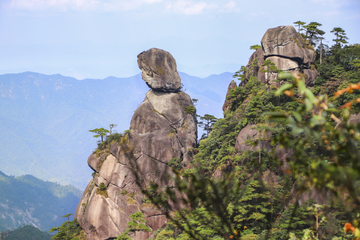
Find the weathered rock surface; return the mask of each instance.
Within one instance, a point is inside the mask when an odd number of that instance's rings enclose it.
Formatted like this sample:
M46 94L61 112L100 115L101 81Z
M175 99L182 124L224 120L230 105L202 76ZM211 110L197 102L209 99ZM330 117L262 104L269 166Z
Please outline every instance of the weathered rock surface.
M226 95L225 101L223 106L222 109L224 112L230 108L231 101L227 99L228 97L229 95L230 97L230 91L235 88L237 87L237 86L236 82L232 80L229 85L228 88Z
M138 55L138 65L142 72L142 77L149 87L155 90L165 92L176 92L180 90L181 86L181 80L179 75L177 71L176 61L170 53L160 49L152 48L143 52Z
M295 29L291 26L279 26L281 27L272 28L268 29L264 35L261 41L265 57L272 56L276 56L288 58L295 60L299 62L304 62L304 46L302 42L299 38L298 34Z
M301 74L304 76L307 86L312 86L318 74L318 73L313 64L315 60L315 51L305 43L301 35L297 33L295 29L291 26L282 26L268 29L264 35L261 41L262 48L258 49L252 54L246 67L248 71L246 74L246 81L240 85L246 84L250 76L256 76L264 83L276 84L274 80L278 78L276 73L265 73L261 71L265 69L262 65L266 59L274 63L278 69L295 73Z
M270 135L267 133L260 133L256 128L257 126L253 124L249 124L240 131L235 144L235 150L238 152L244 152L250 150L256 151L260 148L264 148L268 151L272 150L269 141L259 140L259 142L256 146L250 145L249 145L247 141L250 140L256 140L260 138L262 139L267 137Z
M137 167L137 172L148 188L150 182L157 183L160 188L173 185L166 176L172 172L167 163L174 158L179 158L182 166L186 167L193 157L193 150L196 146L197 130L196 113L188 110L193 104L191 98L184 92L165 92L162 87L154 88L148 92L144 100L136 110L130 124L130 132L124 136L121 143L114 143L110 149L110 155L97 157L94 153L89 157L88 164L96 173L86 189L76 210L75 216L86 233L88 240L100 240L114 238L126 230L130 215L140 211L144 214L148 226L153 232L165 225L167 220L164 214L158 209L144 202L144 197L135 181L135 176L131 170L136 161ZM154 63L159 63L164 72L166 64L177 74L175 61L169 53L158 49L152 50L156 53ZM144 59L152 59L153 53L147 56L147 51L139 55L139 66L145 66L142 70L144 75L148 76L149 65L144 64ZM149 238L152 233L139 232L132 235L134 239L140 240ZM101 192L99 186L102 182L107 186L107 190ZM182 206L172 206L174 210L184 207ZM151 82L150 86L157 85L156 80ZM158 54L159 51L165 55ZM153 74L154 79L158 78Z
M294 184L292 189L291 193L294 197L295 201L297 201L301 207L305 202L311 198L312 199L318 204L322 205L331 203L330 202L330 199L331 193L323 190L318 189L314 187L310 189L305 192L298 192L298 190L296 188L296 184Z
M240 131L236 140L235 147L236 152L241 153L250 150L257 151L261 148L268 152L272 151L273 147L270 142L271 136L270 132L260 132L256 129L257 125L253 124L249 124ZM276 145L275 149L275 153L277 157L282 164L280 171L285 171L289 166L287 159L292 157L292 152ZM251 145L250 142L257 140L258 144L255 146Z

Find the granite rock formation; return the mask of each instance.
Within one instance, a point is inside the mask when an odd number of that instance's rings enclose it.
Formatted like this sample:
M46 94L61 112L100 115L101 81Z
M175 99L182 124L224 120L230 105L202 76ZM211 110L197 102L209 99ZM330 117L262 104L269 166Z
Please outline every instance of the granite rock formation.
M176 61L170 53L160 49L153 48L138 54L138 63L139 67L142 71L142 77L149 87L156 91L169 92L178 92L181 87L181 80L179 75L177 71Z
M147 188L150 182L156 183L161 187L172 185L167 176L172 172L168 164L171 159L177 159L183 167L187 166L192 158L197 139L197 125L196 114L194 110L192 101L188 94L180 91L181 81L176 69L176 63L173 57L168 52L158 49L151 49L138 55L138 64L141 70L144 81L151 87L144 100L136 110L131 120L129 133L125 134L120 143L114 143L107 154L91 154L88 160L88 164L95 172L94 177L88 185L77 208L75 216L86 233L88 240L101 240L115 238L126 230L130 215L140 211L144 214L148 226L151 230L155 231L166 224L167 219L161 211L145 201L139 187L136 183L136 178L132 169L137 165L137 172ZM138 240L146 239L152 236L149 232L138 232L131 237ZM102 190L98 187L103 183L107 190ZM174 211L183 206L173 206Z
M266 73L262 72L264 60L269 60L275 64L277 68L284 71L288 71L302 75L305 79L307 85L312 86L318 74L313 64L315 60L315 52L312 47L307 44L299 33L291 26L282 26L268 29L264 35L261 41L262 48L257 49L250 58L246 68L249 70L246 75L247 79L252 75L257 77L264 83L268 82L271 84L276 84L273 80L277 78L277 73ZM250 66L253 62L255 66ZM245 82L241 84L247 83Z
M315 55L315 51L307 44L299 33L291 26L281 26L268 29L261 40L262 47L256 50L251 56L247 65L246 64L245 80L240 83L240 86L245 86L251 76L255 76L263 83L268 83L274 85L278 85L281 83L273 81L278 77L278 73L273 73L263 72L264 68L263 64L265 60L269 60L274 63L277 68L286 71L299 74L305 79L307 86L312 86L318 74L314 67ZM257 146L252 146L247 143L248 140L256 140L260 138L260 135L254 124L249 124L240 131L235 144L235 150L239 153L250 150L257 151L260 147L264 149L264 151L271 151L272 147L269 141L265 140L269 136L265 133L261 135L261 140ZM291 157L291 153L277 147L276 146L275 153L284 164L282 168L283 170L287 168L286 158ZM230 101L226 99L223 108L224 114L229 110L231 103ZM237 86L232 81L228 88L227 97L229 94L230 90Z
M224 104L223 105L222 109L224 112L230 108L231 100L228 100L228 98L230 95L230 91L235 88L237 87L237 86L236 82L232 80L229 85L228 88Z
M249 124L242 129L239 133L235 143L235 148L236 152L241 153L251 150L253 151L257 151L262 148L262 151L271 152L273 148L269 140L271 137L271 133L263 131L261 132L257 129L257 125L253 124ZM287 162L287 158L290 158L292 155L291 151L283 148L279 148L279 146L275 146L275 154L283 164L280 170L283 171L289 167ZM257 145L252 145L250 141L257 141Z
M269 133L260 133L256 128L257 126L253 124L249 124L239 132L239 134L236 140L235 146L235 150L238 152L242 152L250 150L255 151L259 150L259 148L263 148L267 150L267 151L271 151L271 146L269 141L263 140L259 140L259 144L255 146L254 146L247 144L248 139L249 140L256 140L260 138L263 139L267 139L265 138L269 137Z

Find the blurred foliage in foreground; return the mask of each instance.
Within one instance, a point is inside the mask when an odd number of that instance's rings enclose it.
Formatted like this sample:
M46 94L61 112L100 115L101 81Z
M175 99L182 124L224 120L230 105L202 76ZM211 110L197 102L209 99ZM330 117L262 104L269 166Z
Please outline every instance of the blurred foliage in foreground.
M323 49L323 63L316 62L320 74L312 88L307 88L300 76L282 74L279 78L281 85L279 89L274 86L267 87L255 77L250 77L245 85L233 89L230 93L231 106L224 119L218 119L208 137L200 141L197 154L188 169L174 170L174 186L159 190L156 185L142 190L149 200L164 212L171 221L165 229L159 229L154 235L154 239L305 239L359 239L360 215L360 181L359 122L350 120L359 112L360 92L360 74L356 59L360 59L360 46L356 44L348 46L337 44L331 48ZM257 138L245 142L254 149L239 153L234 148L236 139L240 131L249 124L255 125L259 133ZM188 206L182 210L174 213L171 209L172 204ZM313 197L322 199L322 203L314 201ZM271 149L264 147L264 143L270 143ZM239 75L240 79L246 75Z

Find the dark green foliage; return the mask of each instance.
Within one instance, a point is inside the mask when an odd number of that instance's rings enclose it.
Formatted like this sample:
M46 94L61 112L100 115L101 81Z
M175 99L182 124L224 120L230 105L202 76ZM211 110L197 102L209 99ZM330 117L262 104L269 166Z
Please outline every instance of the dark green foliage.
M240 70L236 72L235 73L233 76L233 78L235 78L240 81L243 82L245 81L245 74L248 70L245 66L241 66Z
M304 30L304 26L306 23L307 22L298 21L294 22L295 26L296 24L298 28L298 32L300 33L302 33L300 32Z
M318 58L315 63L318 71L320 75L316 80L315 85L313 91L316 95L317 93L326 94L332 96L337 90L345 88L351 84L355 84L360 82L360 71L356 71L356 59L360 59L360 44L355 44L353 45L345 46L341 48L334 46L329 50L325 53L322 64L319 63ZM333 103L337 108L348 102L360 97L360 91L355 91L354 93L350 94L347 93L342 95L333 102ZM351 110L352 113L360 112L360 104L355 104Z
M41 180L29 175L19 176L21 177L8 176L0 172L0 212L6 218L0 217L0 231L4 231L8 229L14 229L18 227L22 224L30 224L32 220L25 217L27 210L31 216L39 221L38 223L32 222L38 224L42 230L49 230L52 226L61 224L62 222L60 216L68 212L75 212L76 207L80 199L82 192L74 187L69 185L63 186L56 183ZM12 216L16 221L14 222L10 216Z
M96 138L100 137L101 138L101 142L103 142L104 137L108 134L106 133L110 133L110 131L106 129L102 128L95 128L97 129L89 130L89 132L95 133L94 137Z
M285 125L292 130L279 133L273 139L287 149L291 149L294 153L292 159L294 160L289 163L294 179L304 178L303 181L297 181L298 187L306 189L310 183L320 189L331 192L339 196L345 194L349 194L348 198L357 209L358 213L360 210L360 202L357 196L360 196L360 187L357 182L360 178L360 163L359 165L360 153L359 145L360 139L359 133L360 127L358 124L350 124L348 121L351 114L347 108L340 112L326 96L322 95L315 97L302 80L298 79L295 85L299 90L302 105L295 111L291 111L284 114L271 114L269 120L271 122L283 123L281 118L286 119ZM284 91L280 88L277 94L281 94Z
M261 46L256 44L257 45L254 45L250 46L251 51L252 50L256 50L260 48L261 48Z
M213 129L213 125L217 122L217 118L212 115L208 114L203 115L205 116L199 116L200 120L198 123L198 126L203 128L206 132L206 136L208 137L210 133Z
M169 160L166 164L174 170L179 171L183 168L182 164L180 163L182 163L182 159L178 158L172 158L174 159Z
M9 235L6 237L2 239L4 240L50 240L52 236L47 232L42 231L35 227L30 225L26 225L18 228L9 232Z
M147 221L145 219L144 221L144 216L141 212L137 212L133 214L129 216L129 217L133 220L127 223L128 227L125 232L116 238L116 240L129 240L133 239L129 237L128 233L131 232L135 234L137 233L135 232L142 231L149 232L152 230L146 226Z
M99 189L105 191L103 190L107 190L107 187L106 186L102 181L99 186Z
M96 189L96 193L97 195L101 195L105 197L106 198L108 198L107 186L103 183L100 183L99 187Z
M305 36L307 41L313 46L315 45L316 41L320 39L320 38L326 33L317 27L322 27L322 24L315 22L310 22L309 24L304 26L304 27L306 31Z
M106 136L104 141L98 143L98 148L93 152L96 153L99 155L102 153L109 153L112 144L113 144L117 142L120 142L122 138L125 134L117 133L113 133L112 135L108 135Z
M226 113L225 119L219 119L213 128L212 132L208 138L200 141L200 145L198 148L198 153L195 157L193 164L195 170L202 174L209 175L209 176L214 172L216 168L225 164L229 161L240 161L239 156L235 156L235 149L234 149L236 138L241 130L248 124L254 124L265 123L266 117L262 113L274 110L280 111L291 110L295 110L298 105L297 102L286 96L275 97L275 90L266 91L266 86L256 78L252 76L245 86L240 86L230 91L230 95L228 99L232 100L230 111Z
M192 105L185 108L185 113L190 114L194 114L196 112L196 108Z
M167 227L156 234L156 239L298 239L329 239L346 237L342 227L345 222L351 222L359 230L360 216L359 188L360 170L360 128L360 124L350 124L348 120L352 111L359 112L355 99L359 98L360 85L350 85L360 82L357 66L358 52L358 45L345 46L337 45L323 51L323 64L318 57L316 62L320 75L313 88L307 88L303 79L284 73L279 77L279 87L271 85L267 86L254 77L245 80L246 71L252 71L243 67L233 76L240 78L242 85L231 90L227 100L230 100L230 108L225 114L225 118L217 120L207 138L200 141L197 154L188 168L181 172L174 171L174 186L168 187L160 195L157 185L150 189L142 189L147 199L163 211L171 221ZM249 124L256 124L259 137L246 140L245 144L260 148L243 152L236 152L234 146L240 131ZM306 28L307 40L314 44L322 35L319 23L311 22ZM318 204L303 194L313 190L324 191L327 201L325 205ZM175 203L190 206L174 214L170 214L169 199ZM278 73L273 64L266 62L263 71ZM268 141L272 149L262 147L257 144ZM349 86L353 88L339 94L339 90ZM353 101L353 108L348 110L348 101ZM283 159L279 159L280 150L290 155L280 154ZM299 201L302 197L309 200L304 203ZM306 23L296 22L301 27ZM338 109L346 103L344 110ZM331 97L338 91L337 98Z
M73 214L68 214L63 216L61 216L67 218L68 220L58 227L54 227L48 232L56 232L56 234L50 239L59 240L74 240L74 238L79 236L80 234L81 228L79 224L75 218L73 221L69 221L69 217Z
M168 207L168 201L169 197L160 189L159 189L157 184L155 184L152 182L150 182L149 185L150 186L146 189L142 189L147 193L146 196L147 196L143 201L143 203L153 203L153 200L156 200L160 202L165 203ZM176 172L178 171L174 170L172 170Z
M336 43L336 45L340 46L341 44L345 44L349 42L345 41L349 38L347 37L345 32L342 28L336 27L331 31L332 34L333 32L336 38L332 40Z

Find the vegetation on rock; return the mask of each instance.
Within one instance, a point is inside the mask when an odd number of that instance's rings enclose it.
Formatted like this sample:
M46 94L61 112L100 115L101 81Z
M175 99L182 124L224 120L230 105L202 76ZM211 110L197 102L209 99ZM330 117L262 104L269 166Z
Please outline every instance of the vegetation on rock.
M76 219L72 221L69 220L69 217L73 214L67 214L61 217L67 218L67 221L62 224L61 226L52 228L49 232L56 232L56 234L50 239L59 240L84 240L86 239L85 235Z
M172 215L167 202L151 194L147 189L143 190L153 204L163 209L171 221L166 228L156 232L154 239L323 239L354 239L358 237L360 217L359 187L360 179L360 123L353 118L359 113L360 101L360 73L356 64L360 56L360 48L358 44L350 45L342 45L335 41L335 45L321 51L320 46L316 51L322 54L322 64L318 53L314 64L320 73L312 87L307 87L301 75L283 74L279 76L280 88L272 85L269 89L253 75L245 84L231 90L228 99L231 104L224 117L213 124L212 130L208 137L200 141L197 154L189 167L180 173L175 171L174 188L168 188L164 191L175 204L183 203L190 206ZM257 138L248 137L246 144L253 147L258 146L257 150L237 152L234 146L240 131L250 124L256 124L260 133ZM306 28L305 39L315 46L315 39L322 36L321 31L316 28L322 24L310 23ZM244 76L244 68L236 74L241 80ZM175 189L180 190L182 198L176 197ZM269 143L272 148L266 148L262 143ZM306 23L299 22L299 29ZM220 172L222 177L214 178Z
M208 114L200 118L199 126L204 128L206 136L201 139L195 150L195 139L184 154L173 155L176 139L182 147L197 133L195 128L189 138L183 137L183 126L172 125L160 130L171 115L166 118L159 118L159 111L146 105L150 98L158 98L151 91L142 105L140 113L134 115L130 130L113 149L108 139L99 143L98 154L113 154L105 161L110 166L119 165L118 174L122 191L117 194L120 203L129 208L136 207L141 204L156 212L156 216L165 216L169 221L164 228L165 220L146 223L153 216L144 210L128 216L133 220L127 223L128 227L117 239L128 239L136 236L136 232L144 231L143 236L149 236L148 231L159 229L151 234L154 239L329 239L353 239L357 237L360 227L360 132L359 109L360 97L359 44L346 46L346 34L337 28L335 46L329 47L322 44L323 34L320 23L312 22L308 24L298 21L299 34L291 27L279 27L267 32L267 38L282 31L296 37L288 47L284 38L281 44L283 53L294 54L290 57L274 58L289 65L291 73L282 73L279 66L270 60L274 49L272 40L266 39L267 49L261 54L262 49L255 45L250 48L256 50L247 66L242 68L235 75L241 82L240 86L230 87L227 96L228 104L222 120ZM173 173L168 186L156 176L166 172L162 167L171 168ZM153 112L159 129L155 131L147 125ZM187 101L187 107L178 112L195 115L194 106ZM152 163L149 173L145 179L142 172L145 160ZM189 166L183 164L183 155L196 153ZM95 192L107 191L105 184L101 183ZM179 91L176 97L178 102L183 100ZM149 155L161 153L165 149L164 155L157 157ZM157 141L156 137L164 135L164 141ZM316 50L319 54L313 53L319 39L320 44ZM132 189L126 184L137 184ZM143 195L136 197L140 188ZM161 149L159 142L168 148ZM99 228L104 224L95 221ZM290 50L297 47L297 54ZM118 214L125 214L123 207ZM316 68L321 73L317 78ZM163 110L162 116L170 113ZM161 101L153 101L152 106ZM155 145L159 148L152 151ZM261 80L259 74L264 74ZM107 179L113 179L111 174ZM111 209L105 205L104 209Z
M133 239L129 237L129 233L136 234L136 232L142 231L149 232L152 230L146 226L146 220L144 220L144 216L141 212L137 212L133 214L129 216L129 217L133 220L127 223L128 227L125 232L116 238L116 240L130 240Z

